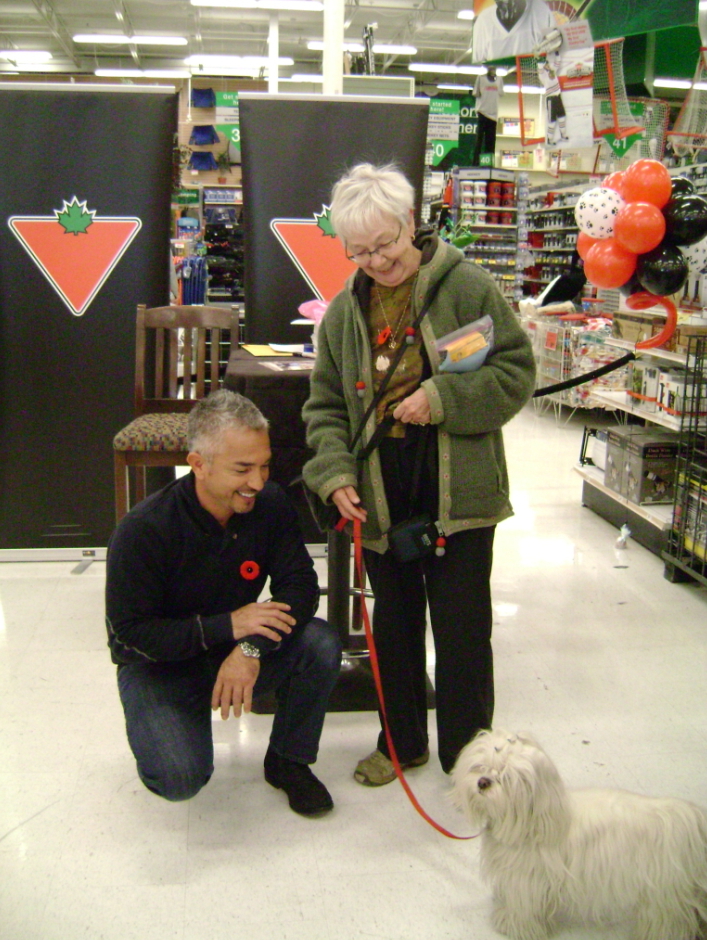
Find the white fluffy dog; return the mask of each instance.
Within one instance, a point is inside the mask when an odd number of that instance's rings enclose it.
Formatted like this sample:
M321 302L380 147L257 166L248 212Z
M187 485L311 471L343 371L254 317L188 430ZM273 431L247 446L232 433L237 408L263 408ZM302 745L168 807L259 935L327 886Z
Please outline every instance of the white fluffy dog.
M545 940L562 920L607 924L631 920L631 940L694 940L707 937L707 812L690 803L672 798L650 798L619 790L602 789L566 790L554 764L533 737L498 730L480 733L461 751L453 771L453 800L482 831L481 858L482 874L493 886L493 928L515 940Z

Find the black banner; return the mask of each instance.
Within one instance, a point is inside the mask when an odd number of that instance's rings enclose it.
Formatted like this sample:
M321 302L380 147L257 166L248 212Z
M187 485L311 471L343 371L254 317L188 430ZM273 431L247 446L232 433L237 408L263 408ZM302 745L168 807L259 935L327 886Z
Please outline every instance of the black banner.
M57 86L25 88L0 88L0 171L3 180L0 202L0 549L105 547L114 523L112 437L133 415L135 311L139 302L155 306L169 301L171 155L177 124L177 96L170 91L57 90Z
M291 325L300 304L311 299L331 300L355 266L347 261L342 243L331 233L326 212L332 186L347 169L360 162L384 163L393 162L406 174L418 193L418 216L421 201L429 99L411 99L269 95L242 92L239 97L243 173L246 264L245 275L245 334L247 343L298 343L309 339L305 328Z

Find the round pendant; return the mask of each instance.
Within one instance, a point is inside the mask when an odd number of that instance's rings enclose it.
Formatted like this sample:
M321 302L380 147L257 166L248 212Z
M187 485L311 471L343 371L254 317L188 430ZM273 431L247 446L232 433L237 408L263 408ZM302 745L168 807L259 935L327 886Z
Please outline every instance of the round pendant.
M385 372L389 368L390 362L389 358L384 355L379 355L375 361L375 366L378 372Z

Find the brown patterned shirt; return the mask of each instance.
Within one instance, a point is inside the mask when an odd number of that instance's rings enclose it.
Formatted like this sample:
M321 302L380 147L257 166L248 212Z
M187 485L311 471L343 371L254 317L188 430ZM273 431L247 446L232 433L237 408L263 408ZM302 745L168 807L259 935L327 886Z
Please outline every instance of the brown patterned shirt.
M392 413L398 403L411 394L419 387L423 372L421 349L422 340L419 331L412 344L406 344L405 328L412 325L413 318L411 306L416 273L397 287L388 287L375 283L371 290L368 317L368 329L373 361L373 393L376 394L400 343L405 344L405 352L397 367L377 408L376 420L379 424L387 413ZM406 425L397 420L388 432L388 436L401 438L405 436ZM382 343L379 343L380 333L390 326L392 335ZM391 349L391 340L397 345Z

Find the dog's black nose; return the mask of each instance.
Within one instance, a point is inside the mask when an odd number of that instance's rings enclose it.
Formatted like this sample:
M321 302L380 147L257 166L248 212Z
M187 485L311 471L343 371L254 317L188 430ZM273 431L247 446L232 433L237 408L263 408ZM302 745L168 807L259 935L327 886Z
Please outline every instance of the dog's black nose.
M491 787L492 783L491 779L487 777L480 777L477 784L479 790L484 790Z

